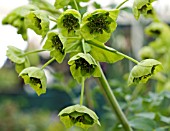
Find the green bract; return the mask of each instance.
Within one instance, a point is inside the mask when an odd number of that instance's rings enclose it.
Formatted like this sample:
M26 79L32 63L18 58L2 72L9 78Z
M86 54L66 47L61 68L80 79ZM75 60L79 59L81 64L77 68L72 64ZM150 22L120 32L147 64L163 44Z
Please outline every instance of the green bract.
M91 13L87 13L83 15L81 29L81 33L85 40L92 40L94 39L103 43L107 42L108 41L110 37L112 32L116 29L117 25L116 20L118 16L119 12L119 10L117 9L109 10L109 11L101 9L98 9Z
M13 62L15 63L15 68L17 72L18 73L19 73L25 68L29 67L30 65L28 58L29 57L27 57L23 55L25 53L23 51L13 46L8 46L8 48L6 52L7 57Z
M143 14L145 17L149 15L154 15L154 11L152 6L151 3L156 0L134 0L133 6L132 10L134 15L137 20L138 20L141 14Z
M161 63L159 61L152 59L147 59L145 60L144 60L140 62L135 66L133 68L130 73L128 81L128 85L140 83L146 83L150 77L154 75L156 73L162 70L162 68L163 68Z
M43 49L49 50L50 52L51 57L53 57L60 63L62 62L65 56L65 50L63 49L63 45L61 41L57 32L50 32L49 34L48 32L48 37L43 47Z
M47 14L46 13L46 12L39 10L35 10L37 11L31 11L25 18L25 23L26 27L31 29L35 31L37 33L35 34L42 35L43 38L49 30L49 19Z
M34 90L38 95L38 96L44 93L46 93L46 86L47 82L45 74L43 70L37 67L27 67L29 68L25 68L19 75L20 76L24 79L25 84L29 84Z
M9 24L17 28L18 29L17 33L22 35L22 38L25 40L27 40L27 34L26 27L24 23L25 16L28 14L29 14L30 10L31 11L39 9L35 6L31 5L26 5L28 6L22 6L17 8L10 13L3 19L2 24Z
M73 126L74 125L82 128L87 129L90 127L91 127L95 124L96 124L100 125L100 121L99 123L98 118L96 114L91 110L84 106L80 105L72 105L74 106L70 106L64 109L59 113L60 119L64 124L67 128L69 128Z
M79 35L78 31L80 27L80 24L81 16L79 12L73 9L69 9L65 11L60 15L59 19L58 17L57 26L61 34L62 35L66 37L72 36Z
M98 65L92 56L89 54L78 53L78 54L72 57L68 62L68 63L70 66L70 70L72 74L75 79L79 80L79 78L86 77L94 76L95 77L100 77L101 73L100 75L100 71Z

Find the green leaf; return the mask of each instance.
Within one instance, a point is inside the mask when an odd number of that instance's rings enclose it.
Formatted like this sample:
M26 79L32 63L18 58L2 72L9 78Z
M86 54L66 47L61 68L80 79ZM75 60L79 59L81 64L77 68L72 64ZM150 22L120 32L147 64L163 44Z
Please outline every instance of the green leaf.
M46 77L44 71L37 67L30 67L26 68L23 70L22 71L19 75L20 76L24 79L25 84L29 84L37 94L39 96L44 93L46 93L46 86L47 82Z
M118 16L119 12L119 10L117 9L107 11L102 9L98 9L91 13L85 13L83 16L82 20L81 33L85 40L96 40L101 42L104 43L108 41L112 33L116 28L117 27L116 20Z
M31 5L25 5L27 6L22 6L17 8L12 11L2 20L2 24L9 24L17 28L18 29L17 33L22 35L22 38L25 40L27 40L27 32L26 27L24 23L25 16L28 14L29 14L30 10L31 11L39 9L35 6Z
M56 60L60 63L62 62L65 56L65 54L66 54L64 49L63 48L63 43L61 41L57 32L49 32L47 38L47 39L43 47L43 49L50 51L50 56L56 58Z
M54 5L56 9L59 9L64 7L68 5L70 1L71 0L55 0L55 4Z
M100 121L99 123L98 118L96 114L91 110L84 106L80 105L72 105L74 106L70 106L66 108L59 112L60 119L64 124L67 128L69 128L73 126L74 125L80 127L84 129L89 129L87 128L91 127L96 124L100 125Z
M133 11L134 17L138 20L141 14L143 14L145 17L150 16L155 17L155 13L151 4L154 0L134 0L132 11Z
M94 47L94 45L91 45L91 48L90 53L94 59L100 62L114 63L118 61L123 59L124 57L116 53L118 51L114 49L100 44L98 42L97 46L96 43Z
M139 118L135 118L129 121L130 126L138 130L147 131L151 131L155 129L156 127L156 122L153 120L147 118L137 117Z
M78 53L78 54L72 57L68 62L68 63L70 66L70 70L72 74L73 77L79 81L79 78L86 77L87 77L87 78L92 76L95 77L99 77L101 76L100 72L99 67L94 58L89 54Z
M146 83L150 77L154 75L156 73L162 70L163 69L162 65L159 61L152 59L148 59L141 61L141 62L132 68L131 72L130 73L128 81L128 85L140 83Z
M48 16L46 12L39 10L35 10L37 11L31 11L25 18L25 23L26 27L31 29L35 31L35 33L39 34L37 35L42 35L42 37L46 37L45 36L49 30L49 20Z
M65 11L59 16L57 23L57 26L61 34L62 35L66 37L73 36L78 36L80 35L79 31L80 27L80 23L81 17L80 13L76 10L72 9L69 9Z
M15 63L15 70L18 72L16 73L20 73L24 68L26 68L30 66L30 61L29 63L28 57L23 55L25 53L23 51L13 46L8 46L8 48L6 52L7 57L13 62Z

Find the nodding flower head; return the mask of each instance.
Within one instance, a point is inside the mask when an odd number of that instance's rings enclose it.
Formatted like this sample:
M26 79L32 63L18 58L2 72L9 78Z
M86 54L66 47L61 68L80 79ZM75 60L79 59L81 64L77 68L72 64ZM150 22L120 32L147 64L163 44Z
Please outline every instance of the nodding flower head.
M52 47L55 48L55 49L60 51L60 53L64 55L65 51L64 53L63 45L58 35L54 35L51 40L53 44Z
M111 33L115 30L117 25L116 22L117 17L119 13L119 11L118 9L110 10L106 10L98 9L91 13L86 13L83 15L81 27L81 33L85 40L92 40L94 39L99 41L103 43L107 41L110 37Z
M77 30L79 30L80 26L80 24L81 16L79 12L73 9L69 9L67 10L61 14L59 18L58 17L57 26L60 31L61 35L66 36L73 36L73 35L75 36Z
M47 82L46 77L44 71L39 68L35 67L30 67L26 68L23 70L22 71L19 75L20 76L24 79L25 84L29 84L37 94L38 96L46 92L46 84Z

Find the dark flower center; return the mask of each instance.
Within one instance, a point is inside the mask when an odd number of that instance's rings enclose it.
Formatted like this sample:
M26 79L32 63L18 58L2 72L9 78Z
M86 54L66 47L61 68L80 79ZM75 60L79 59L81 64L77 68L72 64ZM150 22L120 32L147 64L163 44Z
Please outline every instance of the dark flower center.
M31 84L32 82L35 86L36 85L40 84L40 87L38 88L42 88L42 85L40 79L34 77L30 77Z
M64 14L63 22L63 26L68 29L68 33L73 30L75 31L75 29L79 28L79 20L76 18L71 14L66 14L65 16Z
M53 43L52 47L53 47L57 50L58 50L63 54L64 54L63 45L59 37L57 36L59 35L56 35L52 37L52 43Z
M76 68L77 70L80 66L81 70L82 70L86 72L87 73L92 73L94 71L95 67L95 65L90 65L85 59L81 58L76 60L75 59Z
M41 30L42 29L41 24L41 19L37 18L39 17L34 16L35 23L34 21L34 23L36 27L39 27L37 28Z
M109 12L106 13L104 13L96 14L88 18L89 23L88 21L87 26L89 27L90 31L91 34L96 32L97 33L103 34L101 33L103 33L103 29L104 30L107 32L111 31L109 29L109 24L112 22L110 21L108 15L109 17Z

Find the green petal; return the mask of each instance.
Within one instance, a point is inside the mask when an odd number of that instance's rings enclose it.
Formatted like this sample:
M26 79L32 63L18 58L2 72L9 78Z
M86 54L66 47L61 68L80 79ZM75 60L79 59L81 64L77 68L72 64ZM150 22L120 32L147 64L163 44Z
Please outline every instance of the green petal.
M54 5L56 9L59 9L64 7L68 5L70 1L71 0L55 0L55 4Z
M91 110L84 106L80 105L72 105L74 106L70 106L64 109L59 113L60 119L66 126L66 127L70 127L74 125L82 128L87 129L90 127L91 127L95 124L96 124L100 125L100 121L99 123L98 118L96 114Z
M147 59L142 61L138 64L139 65L134 66L130 73L128 81L128 85L140 83L146 83L150 77L154 75L156 73L162 70L163 69L162 65L159 61L152 59Z
M37 11L31 11L25 18L25 23L26 27L31 29L35 31L38 35L42 35L42 37L46 37L45 36L49 30L49 19L47 14L46 13L46 12L39 10L35 10Z
M44 71L39 68L35 67L27 67L29 68L25 68L19 75L20 76L24 79L25 84L29 84L34 90L37 94L38 96L46 92L46 86L47 82L46 77Z

